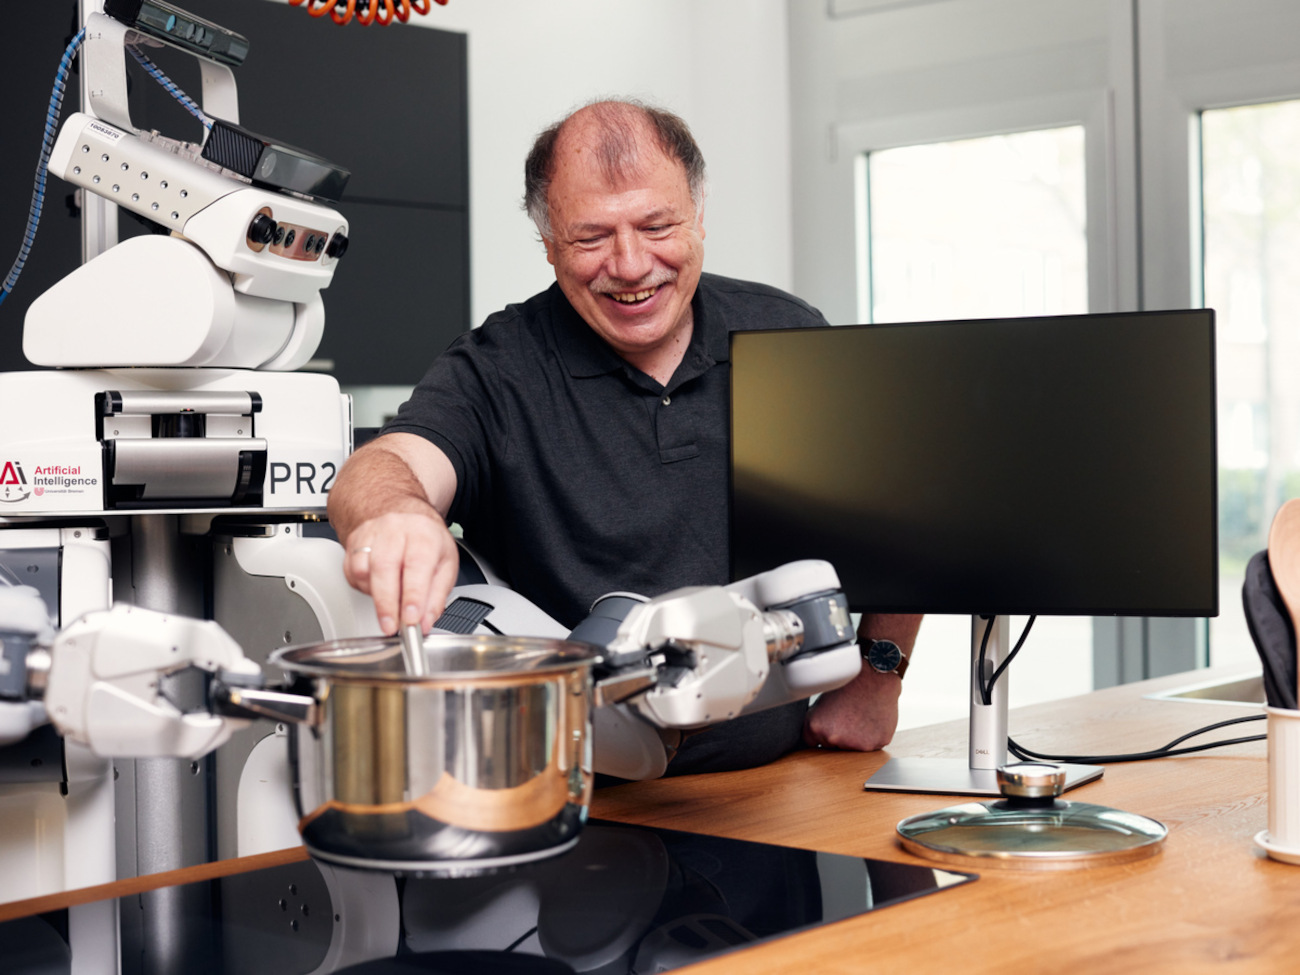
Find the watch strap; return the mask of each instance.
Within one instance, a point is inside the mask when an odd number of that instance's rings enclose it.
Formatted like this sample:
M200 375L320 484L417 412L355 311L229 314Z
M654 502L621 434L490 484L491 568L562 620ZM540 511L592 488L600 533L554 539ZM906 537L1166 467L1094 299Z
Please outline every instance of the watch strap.
M909 665L909 658L905 653L901 654L899 663L894 671L901 679L904 675Z

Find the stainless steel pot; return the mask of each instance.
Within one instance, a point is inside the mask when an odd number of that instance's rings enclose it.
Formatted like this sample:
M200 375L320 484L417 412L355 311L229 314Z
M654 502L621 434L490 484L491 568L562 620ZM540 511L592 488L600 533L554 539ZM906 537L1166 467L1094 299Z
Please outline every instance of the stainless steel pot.
M352 639L279 649L270 657L298 690L310 689L309 705L290 727L290 753L302 838L313 856L346 865L406 872L464 873L524 862L559 853L573 845L586 815L592 784L591 759L592 667L600 657L596 647L571 641L497 636L431 634L424 641L428 675L408 677L399 638ZM248 703L234 688L231 703Z

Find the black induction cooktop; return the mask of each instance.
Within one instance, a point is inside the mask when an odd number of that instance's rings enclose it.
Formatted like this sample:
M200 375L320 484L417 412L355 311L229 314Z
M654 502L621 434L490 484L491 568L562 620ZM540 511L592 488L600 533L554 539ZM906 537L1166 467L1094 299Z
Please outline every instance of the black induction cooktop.
M123 973L181 971L194 975L316 973L550 973L659 973L786 934L865 913L971 881L974 875L912 864L872 860L675 831L592 820L573 849L557 857L485 875L455 878L400 877L303 861L119 900ZM0 924L0 956L21 966L5 971L59 972L56 948L67 943L67 911ZM51 946L42 960L40 944Z

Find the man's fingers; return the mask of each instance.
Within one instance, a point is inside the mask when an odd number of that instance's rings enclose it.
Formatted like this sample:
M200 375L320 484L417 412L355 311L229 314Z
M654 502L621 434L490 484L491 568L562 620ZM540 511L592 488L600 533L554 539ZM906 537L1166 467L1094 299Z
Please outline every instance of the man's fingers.
M400 619L403 626L417 624L423 629L428 605L432 596L431 589L440 552L426 545L412 544L408 541L402 568L400 603Z
M352 559L367 562L368 591L374 602L381 630L385 634L397 633L401 592L404 546L399 543L395 546L387 545L374 546L371 551L359 553Z
M364 593L370 594L369 575L371 546L366 545L353 548L345 552L343 562L344 573L350 585Z

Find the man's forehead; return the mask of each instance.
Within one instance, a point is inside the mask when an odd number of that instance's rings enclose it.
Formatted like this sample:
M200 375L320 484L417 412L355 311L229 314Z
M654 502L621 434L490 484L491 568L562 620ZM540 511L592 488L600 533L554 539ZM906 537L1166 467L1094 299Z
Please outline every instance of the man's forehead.
M684 181L687 173L682 163L663 149L653 128L644 119L636 118L616 134L594 117L587 117L579 113L560 131L555 149L554 181L569 175L610 190L624 190L644 181L658 170L669 168L679 171Z
M665 180L661 177L665 170L657 167L641 166L616 175L609 174L598 168L586 167L577 167L552 182L549 195L552 203L579 196L626 197L641 191L654 189L661 191L665 188ZM671 197L676 197L678 192L689 199L689 188L683 171L680 180L670 180ZM673 203L660 192L656 196L655 207L670 207Z

